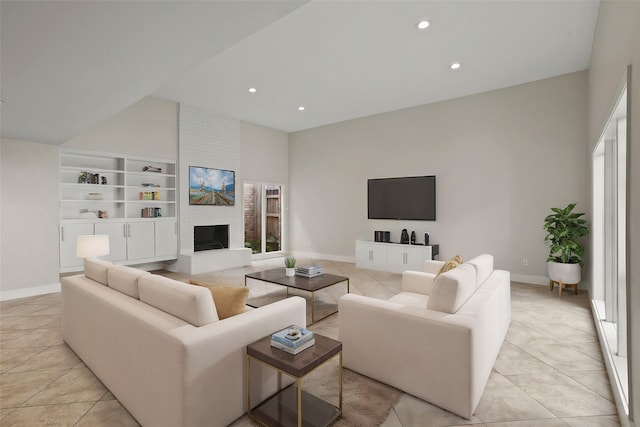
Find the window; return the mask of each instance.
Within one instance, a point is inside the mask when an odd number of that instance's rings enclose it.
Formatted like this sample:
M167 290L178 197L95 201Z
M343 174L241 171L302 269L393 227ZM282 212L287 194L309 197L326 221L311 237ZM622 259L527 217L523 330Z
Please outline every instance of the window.
M282 192L283 186L278 184L252 183L244 183L244 225L245 247L251 248L254 255L263 254L282 251L282 231L283 227L282 214Z
M618 392L628 414L628 369L627 346L627 256L627 132L627 91L625 87L593 154L593 230L592 301L597 324L607 352L605 356L609 368L613 370Z

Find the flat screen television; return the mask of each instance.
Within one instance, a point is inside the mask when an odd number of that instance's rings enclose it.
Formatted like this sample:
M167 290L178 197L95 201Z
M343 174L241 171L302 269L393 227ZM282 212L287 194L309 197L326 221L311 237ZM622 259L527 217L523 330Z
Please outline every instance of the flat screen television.
M406 177L375 179L368 179L368 219L420 220L436 221L436 176L421 176L419 177Z
M208 205L231 206L235 205L235 172L230 170L225 170L203 167L189 166L189 205Z

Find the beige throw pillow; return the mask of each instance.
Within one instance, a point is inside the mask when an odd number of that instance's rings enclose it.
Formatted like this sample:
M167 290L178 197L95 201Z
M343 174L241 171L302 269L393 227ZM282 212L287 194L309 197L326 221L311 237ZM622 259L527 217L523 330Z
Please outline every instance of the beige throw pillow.
M458 255L457 255L452 258L452 259L447 261L443 264L436 277L440 275L457 267L463 263L462 257Z
M243 313L245 310L246 301L250 290L246 287L230 287L220 286L192 280L190 280L190 284L208 288L211 293L220 320L239 314Z

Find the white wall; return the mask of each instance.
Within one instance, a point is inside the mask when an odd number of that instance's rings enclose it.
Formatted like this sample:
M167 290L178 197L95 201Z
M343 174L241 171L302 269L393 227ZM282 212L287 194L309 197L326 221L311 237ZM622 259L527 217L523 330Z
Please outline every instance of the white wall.
M587 73L584 71L486 93L354 120L291 134L289 159L291 220L290 239L292 250L333 256L346 259L354 257L356 239L373 239L373 230L391 230L392 241L399 241L401 229L415 230L419 237L427 230L431 235L431 242L440 244L441 259L460 254L466 259L483 252L494 254L497 268L510 270L517 280L546 283L546 260L548 249L544 242L543 220L552 208L576 201L581 211L588 212L586 136L586 101ZM430 175L437 175L437 222L367 220L367 178ZM528 259L528 266L523 265L523 257Z
M289 248L288 237L288 186L289 182L288 163L289 139L288 133L242 121L241 126L241 166L244 182L256 182L283 185L282 200L282 229L281 246L284 251Z
M189 254L193 252L193 226L198 225L219 225L229 224L229 249L244 248L242 209L242 175L240 171L240 121L200 109L181 105L179 116L179 168L180 184L179 199L180 253ZM231 170L235 171L235 179L236 201L234 206L190 206L188 194L189 166L195 166Z
M62 146L66 148L74 148L160 159L177 160L178 144L178 105L174 102L152 97L146 97L134 104L80 135L66 142Z
M58 254L58 221L59 217L58 146L4 139L1 142L1 215L1 261L0 299L10 299L59 290L58 270L59 261Z
M289 143L288 134L284 132L246 122L241 122L241 166L243 173L243 180L248 181L284 184L288 184L288 157Z
M628 64L632 65L631 85L627 88L631 104L629 112L631 132L628 136L628 215L629 221L627 258L630 262L628 302L629 327L628 334L629 359L631 366L630 405L635 421L635 425L639 425L640 415L640 263L636 262L640 259L640 177L640 1L601 1L590 63L588 91L589 121L589 157L596 144L601 132L616 101L617 92Z

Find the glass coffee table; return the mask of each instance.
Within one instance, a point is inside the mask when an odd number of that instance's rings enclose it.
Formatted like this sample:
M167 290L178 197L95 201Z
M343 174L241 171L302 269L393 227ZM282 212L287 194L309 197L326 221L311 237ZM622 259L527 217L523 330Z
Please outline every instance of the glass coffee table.
M285 268L278 268L259 272L251 273L245 275L245 287L253 281L269 283L286 287L286 294L285 298L289 296L289 289L295 289L301 291L307 292L311 294L311 324L328 316L338 311L338 305L336 300L335 306L335 310L316 318L316 299L315 297L317 292L346 282L346 293L350 292L349 278L347 277L330 274L322 274L318 276L310 278L302 276L286 276L285 272ZM255 307L260 306L256 299L250 297L247 302L247 305Z
M247 413L250 418L261 425L270 427L281 426L328 426L342 416L342 343L322 335L314 333L315 345L295 355L290 354L271 346L271 336L265 337L247 346L246 370L247 374ZM339 398L338 407L302 389L302 379L310 373L334 357L339 357L339 372L338 376ZM281 389L274 395L252 409L251 398L251 379L250 374L252 361L258 361L277 370L279 379L277 383L282 384L281 374L285 374L296 380L293 384Z

